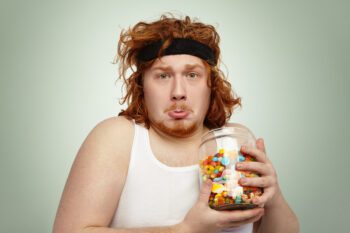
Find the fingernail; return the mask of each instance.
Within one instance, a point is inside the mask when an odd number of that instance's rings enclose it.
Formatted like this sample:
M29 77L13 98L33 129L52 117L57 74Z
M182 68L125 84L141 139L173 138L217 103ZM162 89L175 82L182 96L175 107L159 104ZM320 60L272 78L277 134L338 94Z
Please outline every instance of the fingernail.
M212 182L209 178L208 181L207 179L205 183L206 185L211 187L212 186Z
M237 163L236 166L237 169L242 169L243 168L243 164L241 163Z
M247 183L247 179L245 178L241 178L240 180L240 184L246 185L245 184Z

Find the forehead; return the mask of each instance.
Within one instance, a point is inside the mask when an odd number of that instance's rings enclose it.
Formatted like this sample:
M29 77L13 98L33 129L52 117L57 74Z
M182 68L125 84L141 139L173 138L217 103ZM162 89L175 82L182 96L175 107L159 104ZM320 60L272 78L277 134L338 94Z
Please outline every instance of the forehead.
M203 61L199 58L195 56L185 54L181 54L179 55L167 55L155 60L155 61L149 69L149 71L155 70L159 68L165 68L174 70L188 68L193 68L206 70L206 67Z

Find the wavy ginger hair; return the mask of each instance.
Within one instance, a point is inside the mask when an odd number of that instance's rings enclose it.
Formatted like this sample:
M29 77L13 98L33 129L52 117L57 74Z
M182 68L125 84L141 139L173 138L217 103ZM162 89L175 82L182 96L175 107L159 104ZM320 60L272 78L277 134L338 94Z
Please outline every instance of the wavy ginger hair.
M219 43L220 37L213 26L204 24L196 21L187 16L183 19L178 19L172 16L162 15L160 19L151 23L139 22L133 27L121 32L120 39L118 43L118 51L115 63L119 61L119 78L123 80L126 87L126 94L121 100L121 104L128 103L128 108L120 112L118 116L124 116L130 119L134 119L136 123L144 123L147 128L151 127L144 101L143 88L143 74L146 69L150 68L156 59L146 62L139 61L137 58L140 50L147 45L153 42L160 40L164 41L162 48L160 49L158 58L161 57L163 52L171 42L173 38L189 38L200 42L210 47L214 53L216 64L218 64L220 53ZM210 129L221 127L226 123L231 116L236 105L241 106L241 99L235 96L232 90L231 85L226 79L223 73L217 65L210 65L203 60L209 74L208 85L211 89L211 94L209 107L203 124ZM130 68L132 72L128 78L126 73Z

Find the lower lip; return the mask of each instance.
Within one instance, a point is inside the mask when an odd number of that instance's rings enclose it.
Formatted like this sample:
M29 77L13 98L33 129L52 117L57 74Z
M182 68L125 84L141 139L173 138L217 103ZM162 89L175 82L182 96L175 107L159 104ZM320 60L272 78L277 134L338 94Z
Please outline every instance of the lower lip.
M189 113L186 111L177 112L173 111L171 111L167 114L172 118L177 119L182 119L187 117Z

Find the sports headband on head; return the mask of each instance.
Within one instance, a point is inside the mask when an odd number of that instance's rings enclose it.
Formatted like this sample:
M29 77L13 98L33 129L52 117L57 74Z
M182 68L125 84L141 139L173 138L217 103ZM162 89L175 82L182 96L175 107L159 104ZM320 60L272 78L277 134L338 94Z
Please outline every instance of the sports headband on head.
M164 55L173 55L186 54L195 56L200 58L206 61L211 65L216 65L216 61L215 58L214 53L210 47L206 45L195 40L190 39L186 38L174 38L171 43L164 51ZM138 56L138 60L143 61L149 61L154 59L158 57L159 51L163 44L163 41L159 40L151 43L152 44L147 45L140 50Z

